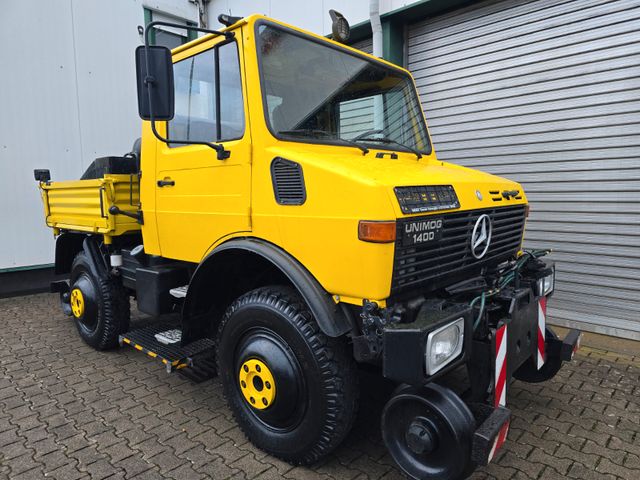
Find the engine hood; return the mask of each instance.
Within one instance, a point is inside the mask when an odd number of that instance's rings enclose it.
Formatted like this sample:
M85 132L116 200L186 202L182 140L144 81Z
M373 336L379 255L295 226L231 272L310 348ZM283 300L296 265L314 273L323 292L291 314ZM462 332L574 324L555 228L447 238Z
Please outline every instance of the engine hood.
M434 155L417 160L415 155L397 151L398 158L391 159L387 150L372 150L365 156L358 151L347 148L329 148L320 155L316 144L309 150L301 144L298 148L278 152L279 155L301 163L317 168L330 170L333 174L349 178L351 181L385 189L391 198L397 217L405 216L400 209L394 190L395 187L410 186L449 185L453 186L460 204L459 210L477 209L515 205L527 202L522 186L517 182L473 169L437 160ZM505 191L518 191L517 195L506 198L501 194ZM384 154L384 158L377 158L377 153Z

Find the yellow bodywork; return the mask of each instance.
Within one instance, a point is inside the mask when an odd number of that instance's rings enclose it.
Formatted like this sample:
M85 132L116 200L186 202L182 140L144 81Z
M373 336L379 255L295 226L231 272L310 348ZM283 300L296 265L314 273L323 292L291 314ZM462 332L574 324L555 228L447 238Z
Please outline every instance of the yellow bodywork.
M108 212L109 208L114 205L125 211L135 213L139 202L139 188L137 175L110 174L98 179L50 182L40 184L41 193L44 206L46 224L55 231L66 230L104 235L108 244L110 237L140 230L140 226L135 219L121 215L113 215Z
M341 49L354 50L347 46L259 15L252 15L226 29L234 31L239 53L244 99L245 133L242 139L223 143L232 156L224 161L217 160L214 149L194 144L172 149L154 137L149 122L143 122L140 196L144 219L142 234L146 253L184 261L199 263L218 246L232 238L251 237L265 240L287 252L301 263L337 301L362 305L363 299L373 300L384 306L391 287L394 244L367 243L358 239L359 220L394 220L406 216L401 211L393 190L396 186L453 185L460 203L460 211L528 203L520 185L509 180L438 160L434 150L417 161L415 154L398 151L396 160L377 158L375 148L365 157L358 148L286 141L275 138L268 129L264 113L256 47L256 22L266 21L279 24ZM122 197L118 196L118 179L113 176L101 180L58 182L43 186L47 223L51 227L117 235L140 227L127 217L101 216L97 191L103 186L107 207L113 202L128 210L128 175ZM300 163L304 175L307 199L302 205L280 205L275 200L270 165L276 156ZM173 50L174 62L208 49L225 39L208 35ZM489 191L518 189L521 198L494 202ZM169 179L176 181L172 188L157 188L157 181ZM166 135L166 122L156 122L159 134ZM396 65L368 56L376 61L397 69ZM68 206L73 199L75 207Z

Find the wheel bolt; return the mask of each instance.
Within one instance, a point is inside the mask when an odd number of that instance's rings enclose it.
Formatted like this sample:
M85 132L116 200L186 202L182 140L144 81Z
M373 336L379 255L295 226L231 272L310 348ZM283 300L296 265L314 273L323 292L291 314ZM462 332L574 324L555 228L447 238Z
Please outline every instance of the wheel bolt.
M270 382L266 381L265 384L265 385L267 389L271 389L271 385Z

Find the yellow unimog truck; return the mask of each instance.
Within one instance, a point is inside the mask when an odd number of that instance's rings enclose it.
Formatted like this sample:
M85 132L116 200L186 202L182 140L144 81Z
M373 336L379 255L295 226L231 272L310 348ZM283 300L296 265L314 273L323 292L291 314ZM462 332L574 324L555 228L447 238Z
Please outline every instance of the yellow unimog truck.
M528 206L523 188L515 182L436 159L412 76L407 70L339 43L341 30L331 40L259 15L244 18L220 17L225 27L218 31L189 27L206 35L173 50L149 45L149 32L164 22L148 24L145 44L136 50L138 100L143 133L130 154L97 159L79 181L51 181L49 170L36 170L48 226L53 228L56 239L55 270L69 279L52 285L83 339L98 350L129 344L160 361L169 372L181 370L203 378L213 360L231 410L247 437L263 451L297 465L315 462L336 448L351 429L358 405L358 366L365 366L399 385L382 412L381 431L390 453L407 477L418 479L459 479L489 462L506 439L510 418L505 399L511 379L537 383L553 377L578 347L579 331L572 331L561 341L545 323L546 303L554 289L555 267L541 252L522 249ZM129 329L130 299L157 320L142 329Z

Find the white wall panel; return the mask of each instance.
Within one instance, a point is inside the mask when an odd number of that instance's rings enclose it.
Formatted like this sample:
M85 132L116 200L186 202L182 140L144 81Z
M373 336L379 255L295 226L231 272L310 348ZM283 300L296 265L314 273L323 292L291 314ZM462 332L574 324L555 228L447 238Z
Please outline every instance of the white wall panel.
M48 167L66 178L81 170L81 147L80 143L74 60L71 6L70 2L48 2L35 7L32 2L5 2L0 20L0 63L2 70L0 77L0 133L0 222L4 228L0 239L0 268L51 263L53 248L51 231L45 227L39 193L33 177L33 168ZM25 34L25 23L28 19L32 34Z
M0 19L0 64L2 68L0 83L0 221L3 226L3 234L0 238L0 270L50 264L53 260L54 244L51 231L45 225L40 197L33 175L33 168L50 168L53 179L77 179L95 157L126 153L140 133L140 121L137 115L134 57L134 49L142 42L136 26L144 24L143 5L192 21L197 21L197 8L187 0L120 0L107 2L99 0L60 0L49 2L3 1Z

